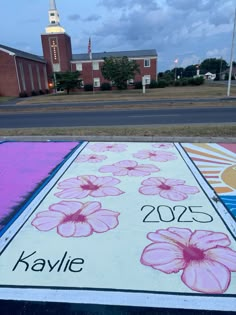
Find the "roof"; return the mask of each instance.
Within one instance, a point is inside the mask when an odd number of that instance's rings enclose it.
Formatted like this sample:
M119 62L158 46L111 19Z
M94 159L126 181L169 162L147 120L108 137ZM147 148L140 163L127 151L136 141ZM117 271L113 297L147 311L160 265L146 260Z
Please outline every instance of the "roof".
M3 49L11 53L17 55L15 56L19 57L32 60L40 62L46 63L46 62L42 57L32 54L16 49L14 49L14 48L3 45L0 44L0 50Z
M106 52L92 53L93 60L100 60L105 58L106 57L121 57L126 56L130 58L150 57L157 57L157 53L155 49L150 49L148 50L142 50L126 51L122 51ZM89 60L89 55L88 53L85 53L81 54L73 54L72 59L73 61L78 60Z

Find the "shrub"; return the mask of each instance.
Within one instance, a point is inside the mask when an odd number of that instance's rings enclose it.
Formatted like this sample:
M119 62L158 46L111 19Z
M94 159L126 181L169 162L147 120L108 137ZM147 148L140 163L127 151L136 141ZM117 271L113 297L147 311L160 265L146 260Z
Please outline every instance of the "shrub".
M164 87L168 86L168 84L166 80L159 80L158 82L158 86L156 87L161 88L166 88Z
M142 89L142 81L136 81L138 82L134 82L134 88L137 89Z
M158 86L158 82L154 80L153 79L150 83L149 88L157 88Z
M19 97L24 98L24 97L28 97L28 94L24 91L25 92L20 92L19 95Z
M45 94L43 90L39 90L39 94L42 95L44 95Z
M49 89L46 89L45 92L47 94L49 94Z
M93 91L93 85L91 84L88 84L84 85L84 91Z
M181 82L182 87L183 86L187 86L188 84L188 79L182 79Z
M202 85L204 83L204 79L201 75L200 77L194 78L192 80L192 85Z
M31 96L37 96L39 94L37 92L33 90L31 93Z
M112 88L110 83L106 82L104 82L103 84L102 82L100 89L103 91L111 90Z
M174 86L180 86L181 84L179 80L178 80L174 82Z

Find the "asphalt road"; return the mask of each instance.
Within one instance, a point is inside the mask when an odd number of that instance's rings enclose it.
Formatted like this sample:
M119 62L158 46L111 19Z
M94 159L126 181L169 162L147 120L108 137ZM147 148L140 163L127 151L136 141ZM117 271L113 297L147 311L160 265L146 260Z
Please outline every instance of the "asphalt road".
M137 125L153 125L176 124L189 124L202 123L206 124L211 123L236 123L236 108L232 107L216 108L218 107L204 108L195 108L189 109L166 109L132 110L97 111L77 112L34 113L2 114L0 116L0 128L18 128L41 127L71 127L94 126L118 126L124 125L128 126Z

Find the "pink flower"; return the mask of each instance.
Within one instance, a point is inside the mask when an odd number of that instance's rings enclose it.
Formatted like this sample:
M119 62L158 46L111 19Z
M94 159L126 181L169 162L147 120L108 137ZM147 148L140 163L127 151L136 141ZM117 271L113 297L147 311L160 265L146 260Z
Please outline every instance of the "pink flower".
M117 196L123 194L124 192L113 186L120 183L120 180L109 176L105 177L99 177L92 175L84 175L86 176L81 176L73 178L68 179L63 181L58 184L58 189L62 189L62 191L54 194L58 197L65 199L80 199L84 198L88 196L96 197Z
M126 160L125 160L112 164L113 165L102 166L99 170L100 172L105 173L112 173L113 175L120 176L126 176L124 175L133 176L145 176L149 175L153 172L157 172L161 170L154 165L142 164L139 165L136 161Z
M102 161L108 158L104 155L98 155L94 154L92 155L88 155L82 154L84 155L80 155L75 161L76 162L82 162L97 163Z
M172 148L175 146L171 143L158 143L151 145L155 148L157 148L166 149Z
M194 291L212 294L220 294L225 292L229 287L231 280L231 272L236 272L236 252L228 247L231 243L227 235L223 233L218 232L197 230L193 232L191 230L182 228L170 228L155 231L154 233L149 233L147 237L153 242L144 249L141 258L141 263L151 267L167 274L176 273L182 270L181 279L185 285Z
M126 150L128 146L126 144L122 144L102 143L94 143L96 144L91 144L86 147L95 152L104 152L108 151L115 152L122 152L126 151Z
M139 192L145 195L159 195L160 197L174 201L179 201L184 200L188 198L188 194L195 194L199 192L199 190L197 187L185 185L185 180L167 179L160 177L153 177L145 180L140 184L144 185L140 187Z
M147 150L143 150L136 153L132 155L135 157L141 159L149 159L153 161L164 162L166 162L172 160L176 160L177 158L177 157L174 153L170 152L163 151L159 151L151 150L153 151Z
M31 224L36 227L40 231L49 231L57 228L57 233L63 237L84 237L89 236L93 234L93 232L99 233L103 233L115 228L119 224L118 219L119 213L104 209L101 208L101 204L98 202L90 202L84 203L72 201L61 201L61 202L54 204L50 206L48 211L39 212L34 219Z

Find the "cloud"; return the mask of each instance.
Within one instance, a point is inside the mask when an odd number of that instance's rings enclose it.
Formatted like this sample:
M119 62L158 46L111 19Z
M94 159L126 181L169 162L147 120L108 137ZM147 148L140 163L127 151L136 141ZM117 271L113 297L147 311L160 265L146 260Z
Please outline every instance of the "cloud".
M70 21L76 21L80 20L80 15L78 14L71 14L73 15L69 15L68 18Z
M131 9L131 8L134 9L138 7L142 9L149 10L154 10L158 9L159 6L155 0L147 0L149 1L141 0L134 0L136 1L130 0L118 0L120 1L114 0L100 0L99 4L105 7L110 10L113 9L119 8L122 9L126 8Z
M82 20L86 22L97 21L101 19L101 16L96 14L93 14L83 19Z

